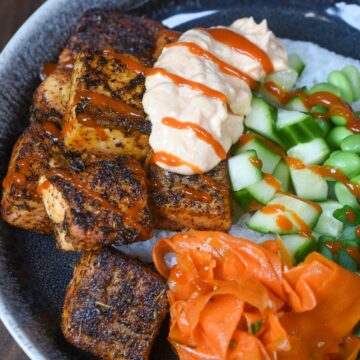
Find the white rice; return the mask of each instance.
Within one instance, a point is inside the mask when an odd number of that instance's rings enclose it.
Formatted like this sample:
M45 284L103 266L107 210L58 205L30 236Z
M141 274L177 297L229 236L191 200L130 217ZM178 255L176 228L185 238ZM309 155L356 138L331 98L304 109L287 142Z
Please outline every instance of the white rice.
M355 65L360 71L360 61L337 54L310 42L287 40L289 39L281 39L289 54L297 53L305 63L306 67L296 86L310 86L320 82L325 82L329 73L334 70L340 70L347 65ZM152 249L157 240L164 237L170 237L176 232L155 230L154 235L150 240L143 242L138 242L127 246L117 247L123 252L131 256L136 257L146 262L151 262L151 255ZM238 222L232 226L229 233L237 237L243 237L258 243L269 239L273 239L275 235L267 234L263 234L250 230L245 226L245 222L250 216L246 214L240 218ZM360 110L360 100L355 104L353 104L354 109Z

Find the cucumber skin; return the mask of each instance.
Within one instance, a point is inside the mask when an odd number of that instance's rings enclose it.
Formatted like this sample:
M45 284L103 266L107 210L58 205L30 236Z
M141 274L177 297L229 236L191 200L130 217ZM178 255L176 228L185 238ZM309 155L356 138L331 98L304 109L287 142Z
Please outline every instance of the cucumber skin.
M284 235L293 234L297 234L299 230L295 224L291 216L290 210L295 211L311 229L317 222L322 212L314 209L312 214L309 215L310 205L300 199L296 199L288 195L283 195L279 194L274 197L268 204L275 204L284 205L287 210L284 214L293 224L292 229L288 231L284 231L276 225L276 218L279 214L265 214L260 211L262 210L257 211L246 223L247 227L253 230L263 233L270 233ZM308 219L301 216L306 212ZM297 208L298 211L293 210Z
M252 107L265 107L271 120L271 128L270 130L271 134L262 130L258 126L254 126L253 122L250 122L251 116L251 112L245 118L244 123L247 128L259 134L281 146L282 146L281 140L280 140L276 131L276 125L277 109L269 104L263 99L259 97L253 97L251 108Z
M250 158L257 158L256 151L252 150L248 150L244 152L232 157L228 161L228 167L231 184L233 190L237 191L247 187L261 180L263 177L261 170L250 162ZM247 177L243 176L243 173L245 167L247 171ZM243 166L243 168L240 167Z
M323 138L317 138L307 143L299 144L294 147L290 148L287 153L288 156L300 159L307 165L318 165L323 163L327 159L331 152L327 144Z
M293 265L296 265L304 261L308 254L316 250L317 246L315 239L312 237L302 237L298 235L286 235L282 237L283 243L288 252L289 255L292 260ZM297 249L293 252L291 248L294 246L294 241L302 242L302 244L299 244Z
M257 157L261 160L263 164L262 169L263 172L270 173L274 170L280 161L281 160L281 156L269 148L256 138L251 140L247 143L237 148L234 153L235 155L248 150L255 150L257 154Z
M312 201L325 201L328 197L328 186L326 181L319 175L315 173L311 170L307 168L303 169L291 169L290 171L292 182L294 186L296 194L301 198ZM308 182L304 181L303 182L304 176Z
M343 184L340 182L336 182L335 187L335 194L337 199L341 204L350 206L357 209L360 209L360 201L358 201L354 194L352 194L348 188ZM350 179L352 181L360 185L360 174Z
M259 206L260 207L263 205L257 201L248 191L247 188L236 191L232 191L232 196L236 203L240 206L243 211L247 212L251 212L251 205L254 204Z
M333 216L334 211L338 209L343 207L343 205L335 201L327 201L318 204L322 207L323 211L318 220L313 230L317 233L321 235L334 236L336 239L340 236L343 228L342 223ZM337 226L337 231L336 229Z
M267 233L283 235L294 234L298 234L298 230L294 225L291 231L284 231L280 229L273 229L265 228L263 222L261 223L263 224L258 224L254 223L253 217L257 215L257 213L255 213L252 218L251 218L246 222L246 226L250 229L258 232L266 234ZM274 223L276 215L265 215L267 214L263 215L269 218L272 216L274 217Z
M282 158L273 172L273 176L279 180L281 184L281 187L283 191L289 191L290 188L292 183L291 182L291 177L290 170L288 166Z
M299 123L295 123L284 127L285 128L277 128L277 132L280 139L285 148L288 149L295 146L300 143L305 143L309 142L315 138L323 137L323 132L321 128L314 119L309 116L307 118Z
M300 76L305 68L305 64L297 54L290 54L288 57L288 61L289 67L293 69L297 72L298 76Z

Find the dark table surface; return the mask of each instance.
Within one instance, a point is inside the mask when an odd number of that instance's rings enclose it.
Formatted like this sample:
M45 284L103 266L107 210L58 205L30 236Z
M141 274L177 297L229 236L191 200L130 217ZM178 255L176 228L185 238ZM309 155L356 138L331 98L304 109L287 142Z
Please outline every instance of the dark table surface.
M0 0L0 52L8 41L22 24L45 0ZM0 358L3 360L28 360L28 358L11 337L0 321L0 346L1 354Z

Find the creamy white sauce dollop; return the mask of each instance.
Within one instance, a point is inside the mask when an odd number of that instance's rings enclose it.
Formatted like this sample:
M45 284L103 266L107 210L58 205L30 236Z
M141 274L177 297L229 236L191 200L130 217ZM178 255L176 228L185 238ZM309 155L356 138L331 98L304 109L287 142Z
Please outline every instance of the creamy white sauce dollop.
M161 120L170 117L182 122L190 122L199 126L212 135L222 146L227 153L231 145L237 141L243 132L243 118L249 113L252 96L251 91L247 83L240 78L223 73L215 62L192 53L186 46L174 46L164 49L154 67L164 69L176 75L205 85L224 94L228 100L228 105L222 101L206 95L187 86L179 86L168 77L158 73L146 77L146 90L143 100L143 106L152 123L152 131L150 137L150 144L154 152L165 152L175 156L199 169L203 172L213 169L221 160L211 145L198 137L192 129L181 130L165 125ZM258 81L262 81L266 74L260 63L230 47L216 40L208 33L200 29L193 29L186 32L179 38L178 42L191 42L210 52L219 59L235 67ZM258 24L251 18L243 18L234 22L228 29L245 37L268 55L276 72L287 68L287 55L285 49L269 29L265 20ZM194 168L185 165L174 166L158 161L157 165L167 170L185 175L195 174Z

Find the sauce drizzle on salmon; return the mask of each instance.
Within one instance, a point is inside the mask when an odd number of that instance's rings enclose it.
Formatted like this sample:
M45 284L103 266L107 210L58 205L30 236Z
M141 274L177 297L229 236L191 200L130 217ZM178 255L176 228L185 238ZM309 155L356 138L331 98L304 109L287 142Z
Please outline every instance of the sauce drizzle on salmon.
M64 181L70 183L88 196L93 199L97 202L104 208L113 212L121 216L122 220L126 225L134 227L142 234L146 232L146 231L136 219L137 216L142 207L139 203L138 203L133 206L128 208L126 212L122 211L116 206L111 203L107 200L101 195L91 189L85 184L69 174L63 170L59 169L51 169L47 175L48 178L55 177L61 178ZM50 180L44 180L46 181L38 186L38 193L46 189L50 186Z

